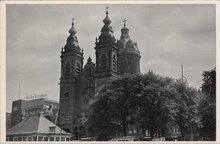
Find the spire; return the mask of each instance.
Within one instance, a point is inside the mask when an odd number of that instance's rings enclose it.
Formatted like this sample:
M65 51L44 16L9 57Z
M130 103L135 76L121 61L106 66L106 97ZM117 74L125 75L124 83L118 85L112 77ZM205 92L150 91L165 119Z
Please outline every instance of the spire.
M109 12L108 11L108 5L106 8L106 16L103 21L105 25L109 25L111 22L111 21L108 16Z
M80 52L81 50L79 46L78 40L76 34L77 32L74 26L74 18L72 18L72 24L70 25L72 25L69 31L70 34L68 38L67 37L67 42L64 48L65 52L73 50L76 50Z
M130 37L129 34L129 30L126 26L126 24L127 20L125 19L123 20L124 26L121 30L121 38L129 38Z
M104 25L101 30L101 35L99 37L99 41L97 41L97 44L102 43L102 44L106 43L104 44L109 43L113 43L111 42L115 43L116 40L115 39L113 33L113 29L110 24L111 24L111 21L109 17L109 13L108 8L109 8L107 5L106 10L106 17L103 19Z
M75 35L77 32L75 28L74 27L74 18L72 18L72 26L69 31L69 32L71 35Z

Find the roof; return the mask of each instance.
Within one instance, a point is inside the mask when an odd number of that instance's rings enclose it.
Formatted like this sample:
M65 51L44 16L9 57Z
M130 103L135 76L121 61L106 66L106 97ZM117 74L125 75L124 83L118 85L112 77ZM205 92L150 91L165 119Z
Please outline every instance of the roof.
M57 103L58 104L60 103L57 101L45 98L38 98L40 99L36 99L25 101L25 102L23 106L23 108L26 108L36 106L42 106L46 103L45 102Z
M43 114L39 114L25 119L16 125L11 128L7 131L7 135L14 135L31 134L46 134L63 135L71 135L71 134L66 132L60 128L43 116ZM55 130L51 133L50 131L50 127L54 127Z
M119 43L120 53L123 52L137 53L139 56L140 52L138 48L137 43L133 41L133 40L128 37L127 38L123 38L119 40Z
M27 101L24 105L23 108L24 106L24 108L33 106L38 105L43 105L44 103L44 102L43 98L39 98L41 99L36 99Z

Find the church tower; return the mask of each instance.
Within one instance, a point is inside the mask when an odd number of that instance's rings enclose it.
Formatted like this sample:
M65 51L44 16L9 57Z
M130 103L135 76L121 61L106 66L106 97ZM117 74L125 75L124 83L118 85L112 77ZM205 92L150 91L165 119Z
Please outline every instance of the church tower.
M121 36L119 41L118 42L119 50L120 48L119 55L119 73L122 74L128 73L133 74L140 73L140 59L141 57L140 52L138 48L137 43L130 39L129 30L126 25L126 20L124 20L124 26L121 30Z
M97 80L96 82L96 86L99 86L106 82L107 80L111 80L112 79L118 75L118 53L119 51L117 43L115 38L113 34L113 29L110 24L111 24L111 20L109 19L108 12L108 8L107 6L106 15L106 16L103 21L104 23L104 25L101 30L101 34L98 39L96 37L96 44L95 48L96 52L96 72L95 76Z
M76 131L76 127L77 119L79 115L79 107L80 109L79 102L79 98L77 95L77 81L79 77L83 67L83 52L80 47L78 41L76 34L77 32L75 28L74 27L74 22L72 22L72 26L69 31L70 34L68 38L67 37L67 42L64 48L62 48L61 55L61 69L60 88L60 104L59 109L58 124L62 129L75 135Z

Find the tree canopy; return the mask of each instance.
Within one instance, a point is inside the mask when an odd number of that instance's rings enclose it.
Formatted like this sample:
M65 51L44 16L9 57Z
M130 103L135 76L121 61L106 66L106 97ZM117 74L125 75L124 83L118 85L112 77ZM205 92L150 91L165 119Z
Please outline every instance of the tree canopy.
M142 130L143 137L145 134L146 129L152 138L154 138L156 134L161 136L174 135L173 127L179 131L180 131L182 138L186 137L186 133L191 133L191 138L193 133L200 125L200 119L198 115L198 93L195 89L188 87L179 81L170 78L157 75L152 72L145 73L147 74L125 75L105 85L98 93L98 100L91 106L92 112L88 121L89 125L88 126L90 131L97 134L99 140L105 140L117 136L126 136L128 133L128 129L132 126Z
M215 140L216 138L216 72L215 68L209 71L204 71L203 76L203 83L201 88L202 90L202 95L199 106L199 109L202 120L202 124L203 126L201 131L201 135L204 136L205 136L206 140Z

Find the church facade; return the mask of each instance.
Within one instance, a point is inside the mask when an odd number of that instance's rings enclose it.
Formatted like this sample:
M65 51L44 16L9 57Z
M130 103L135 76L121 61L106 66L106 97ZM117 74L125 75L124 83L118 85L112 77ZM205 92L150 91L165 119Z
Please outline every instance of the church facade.
M77 32L74 26L74 22L72 22L72 26L69 31L70 35L67 39L67 43L61 51L61 64L60 91L60 103L58 120L58 124L64 131L72 133L75 137L78 132L79 123L79 119L89 114L89 107L92 103L95 96L96 91L102 87L107 82L116 78L121 75L128 73L133 74L140 73L140 60L141 56L136 42L130 39L129 30L126 25L126 21L124 19L124 25L121 32L120 40L116 40L114 36L113 29L111 26L111 21L109 17L108 9L107 8L106 15L103 21L104 25L101 30L100 36L96 39L95 43L95 47L96 63L94 63L90 57L87 60L86 64L84 65L83 50L80 48L76 34Z

